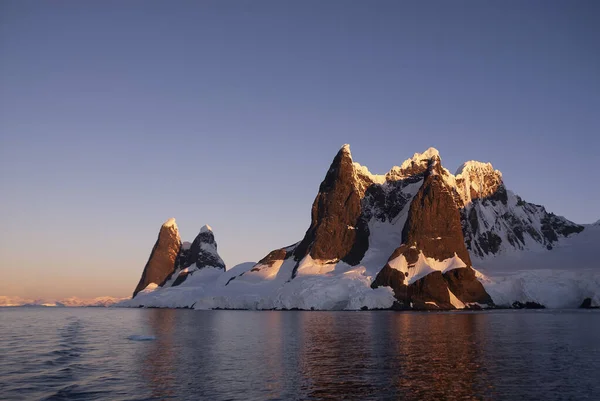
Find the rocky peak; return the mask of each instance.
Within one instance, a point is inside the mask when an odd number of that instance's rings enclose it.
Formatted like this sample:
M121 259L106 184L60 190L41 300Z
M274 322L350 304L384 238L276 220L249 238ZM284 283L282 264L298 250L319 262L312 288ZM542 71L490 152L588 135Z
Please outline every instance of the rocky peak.
M459 209L456 204L453 194L453 188L449 187L444 179L445 172L440 163L438 157L433 159L425 175L424 181L419 191L412 200L407 221L403 230L403 242L408 245L416 245L426 256L441 260L449 259L456 253L461 260L470 266L471 262L464 240Z
M214 246L214 247L216 251L217 246L212 228L208 225L204 225L200 230L200 231L196 239L198 242L208 244Z
M506 204L507 198L501 172L494 169L491 163L486 163L475 161L470 161L463 164L457 171L455 177L457 190L463 203L463 206L469 204L472 200L479 199L496 199Z
M194 267L198 269L201 269L205 267L215 267L225 270L225 264L217 252L217 244L211 227L206 225L201 228L199 233L191 244L188 249L182 249L178 256L176 263L176 268L183 269L183 268Z
M460 212L455 200L455 188L448 183L451 176L441 165L439 154L434 154L427 162L423 183L411 202L407 220L402 231L402 243L391 255L388 262L378 274L372 284L373 289L379 286L389 286L394 290L394 294L399 303L405 307L410 306L420 309L452 309L464 303L480 302L491 303L491 299L480 282L476 279L474 271L471 267L471 260L463 236ZM440 271L424 265L430 263L444 265L453 260L461 263L459 267L446 271ZM398 269L398 260L404 261L404 268ZM422 276L418 272L423 269L430 272ZM411 283L409 277L420 277ZM416 165L420 169L424 168L424 163Z
M422 153L416 153L410 158L406 160L399 166L394 166L385 176L388 181L404 179L408 177L415 176L425 173L431 164L437 162L439 163L441 159L438 150L432 147L431 147Z
M134 291L133 296L145 288L152 283L159 285L168 277L172 274L175 268L175 263L181 248L181 242L177 225L174 218L171 218L162 225L156 242L151 252L149 259L145 266L139 282Z
M311 224L304 237L294 252L295 259L300 260L309 253L314 260L329 261L341 260L349 255L355 243L357 237L355 228L361 213L361 199L366 182L359 185L359 180L348 145L344 145L338 152L330 166L324 179L320 185L318 193L313 203L311 215Z

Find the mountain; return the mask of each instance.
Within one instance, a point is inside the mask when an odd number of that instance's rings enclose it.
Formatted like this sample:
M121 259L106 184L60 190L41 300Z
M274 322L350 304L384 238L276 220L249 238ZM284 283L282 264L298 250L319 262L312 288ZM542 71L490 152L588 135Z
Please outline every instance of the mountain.
M60 307L108 307L124 300L124 298L109 297L107 296L88 299L75 297L71 297L62 299L30 299L14 296L15 297L4 296L0 296L0 307L13 306L37 306Z
M583 231L584 227L559 216L547 212L543 206L526 202L511 191L507 190L503 182L501 173L493 168L491 164L471 161L460 167L454 179L456 189L458 193L457 203L461 209L464 236L469 250L479 259L516 249L521 250L539 248L551 249L559 239Z
M214 267L225 271L225 264L218 254L216 242L211 228L207 225L203 226L197 236L192 243L186 242L182 244L175 218L170 218L161 227L158 238L152 250L148 261L145 266L140 280L133 293L133 298L142 290L166 286L177 286L184 282L189 274L206 267Z
M472 267L489 266L492 260L508 260L517 255L511 262L512 267L528 267L518 261L520 255L556 253L555 249L564 252L561 244L581 236L585 227L548 212L541 206L526 202L505 187L501 173L490 164L473 161L463 164L454 175L444 168L438 150L431 148L410 158L383 175L372 175L367 168L353 161L349 145L344 145L335 156L320 186L311 209L311 222L302 239L297 243L273 250L256 264L244 264L225 271L225 266L218 254L212 230L203 228L194 243L181 246L178 235L166 231L162 244L163 227L140 281L146 284L143 292L120 306L193 307L197 309L224 308L255 309L362 309L366 308L435 309L476 308L510 304L515 301L535 301L526 293L506 290L506 297L489 269L483 274ZM164 265L154 262L154 271L159 270L163 279L148 280L147 272L155 255L169 254ZM580 295L596 299L597 290L583 289Z
M134 291L133 296L153 284L157 285L162 283L174 272L175 266L175 262L179 255L181 247L181 242L177 225L174 218L171 218L162 225L157 239L146 264L139 282Z

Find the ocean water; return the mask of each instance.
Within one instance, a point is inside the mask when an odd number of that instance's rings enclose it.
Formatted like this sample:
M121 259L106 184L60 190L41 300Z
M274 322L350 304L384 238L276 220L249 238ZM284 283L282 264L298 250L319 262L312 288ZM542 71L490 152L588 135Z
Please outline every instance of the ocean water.
M56 308L0 308L0 400L162 400L166 399L213 400L379 399L384 400L600 400L600 310L454 312L450 313L382 312L300 312L206 311L150 309Z

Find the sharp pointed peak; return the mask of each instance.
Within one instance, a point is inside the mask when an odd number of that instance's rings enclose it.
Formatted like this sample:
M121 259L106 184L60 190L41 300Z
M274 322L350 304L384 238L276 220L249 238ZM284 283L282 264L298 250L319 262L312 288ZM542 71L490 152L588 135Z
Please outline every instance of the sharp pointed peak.
M352 158L352 156L349 144L344 144L339 150L337 154L337 156L345 156L350 158L351 160Z
M213 231L211 226L209 225L205 225L201 227L200 232L201 233L211 232L212 233Z
M162 227L169 228L173 227L173 228L177 229L177 226L175 218L171 217L173 218L170 218L166 221L163 223Z

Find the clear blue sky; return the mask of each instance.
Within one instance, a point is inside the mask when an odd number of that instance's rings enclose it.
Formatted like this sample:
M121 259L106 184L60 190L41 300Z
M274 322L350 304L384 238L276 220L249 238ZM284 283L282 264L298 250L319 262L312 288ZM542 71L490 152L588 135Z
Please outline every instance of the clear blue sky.
M351 143L354 159L379 174L432 145L440 150L444 165L452 171L466 160L491 161L503 174L508 187L525 198L579 223L600 219L598 166L600 141L600 1L51 1L5 0L0 3L0 276L0 295L43 296L129 295L137 282L163 220L176 216L183 240L192 240L204 223L213 226L221 255L229 266L264 256L268 251L301 239L310 221L310 207L330 162L341 145Z

